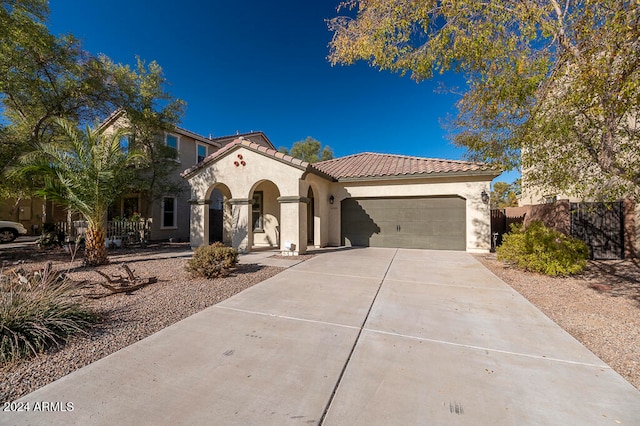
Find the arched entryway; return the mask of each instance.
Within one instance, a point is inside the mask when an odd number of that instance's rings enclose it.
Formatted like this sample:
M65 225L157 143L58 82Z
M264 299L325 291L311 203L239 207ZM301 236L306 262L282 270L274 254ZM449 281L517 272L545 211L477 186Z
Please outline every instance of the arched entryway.
M208 245L217 242L222 242L226 244L231 244L231 207L228 202L231 197L231 193L228 187L223 184L215 184L210 190L208 210L208 217L205 226L205 233L208 237Z
M249 197L250 201L249 218L249 222L251 226L250 234L251 238L249 242L251 248L280 247L280 203L277 201L280 196L280 191L276 184L268 180L264 180L254 185Z

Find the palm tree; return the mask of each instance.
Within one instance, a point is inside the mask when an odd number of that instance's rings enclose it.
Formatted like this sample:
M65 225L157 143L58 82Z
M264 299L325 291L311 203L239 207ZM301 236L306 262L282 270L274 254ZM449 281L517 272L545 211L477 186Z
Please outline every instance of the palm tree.
M23 156L14 172L27 174L35 172L44 177L44 187L35 194L49 199L65 207L73 213L80 213L87 222L85 261L88 265L100 265L108 263L105 241L105 221L109 206L127 190L127 184L131 182L132 170L131 166L142 155L135 152L123 152L120 145L120 138L126 134L122 131L117 131L111 134L104 134L88 126L82 132L70 122L59 118L56 122L62 131L62 137L54 142L38 144L34 151Z

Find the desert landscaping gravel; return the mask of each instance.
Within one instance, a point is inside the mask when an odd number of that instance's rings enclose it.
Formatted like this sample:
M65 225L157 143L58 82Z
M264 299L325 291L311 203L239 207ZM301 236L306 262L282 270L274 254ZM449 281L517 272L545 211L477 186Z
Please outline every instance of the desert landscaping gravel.
M496 260L495 254L480 254L475 257L495 274L526 298L550 318L610 366L634 386L640 390L640 265L629 260L591 261L583 274L573 277L558 277L554 278L511 268Z
M49 351L24 362L0 367L0 402L12 401L185 318L225 299L280 272L285 268L243 264L229 277L212 280L193 279L183 270L189 254L187 247L174 244L128 252L120 251L111 257L112 264L98 268L108 274L122 273L117 265L125 260L140 278L156 276L159 281L130 293L109 295L109 291L95 283L103 279L91 268L83 268L79 259L70 264L68 255L63 254L42 256L38 253L0 252L0 260L12 262L27 257L24 269L41 268L45 259L53 259L54 268L69 271L69 277L80 284L74 297L86 301L102 318L87 334L72 337L62 348ZM591 262L587 273L575 278L553 278L512 269L497 261L494 254L475 255L477 259L608 364L640 390L640 267L629 261Z
M80 261L69 262L68 256L58 255L53 262L54 268L64 271L69 270L69 278L81 284L74 296L81 300L85 300L102 319L86 335L73 336L60 350L51 350L25 362L6 365L0 368L0 402L12 401L87 365L138 341L168 326L219 302L281 272L284 268L239 263L237 270L229 277L210 280L204 279L193 279L183 270L189 253L186 249L180 257L165 257L173 254L151 249L141 253L119 254L112 257L112 263L98 268L109 275L122 273L118 265L126 259L136 276L144 278L156 276L159 281L130 293L112 294L95 282L103 280L92 268L83 268ZM42 267L45 262L32 260L20 266L28 270Z

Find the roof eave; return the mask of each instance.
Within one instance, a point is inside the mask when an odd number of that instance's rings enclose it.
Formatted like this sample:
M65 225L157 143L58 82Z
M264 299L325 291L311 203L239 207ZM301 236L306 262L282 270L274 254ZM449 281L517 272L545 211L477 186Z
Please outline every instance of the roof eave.
M305 172L309 171L309 163L303 162L297 164L284 158L280 158L274 155L270 155L261 150L242 143L239 143L226 150L217 157L214 153L212 157L206 159L202 162L185 171L181 175L183 178L188 179L196 175L199 171L207 166L224 158L241 148L245 148L251 151L262 155L266 157L287 165L298 169Z
M312 163L310 163L307 167L305 174L301 177L303 178L308 174L313 174L331 182L336 182L339 180L334 177L314 167Z
M210 139L198 134L175 125L174 130L175 132L190 137L196 141L205 143L219 148L223 145L214 140Z

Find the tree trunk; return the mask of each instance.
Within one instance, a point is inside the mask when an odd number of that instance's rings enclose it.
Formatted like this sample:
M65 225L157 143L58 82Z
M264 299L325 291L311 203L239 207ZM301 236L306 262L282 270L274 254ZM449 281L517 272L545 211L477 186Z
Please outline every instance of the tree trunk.
M85 252L85 260L86 264L93 266L103 265L108 263L107 251L105 241L105 232L102 226L95 227L90 224L86 231L85 238L86 249Z

